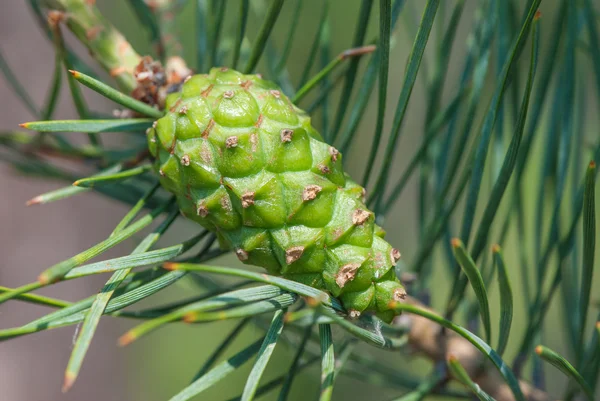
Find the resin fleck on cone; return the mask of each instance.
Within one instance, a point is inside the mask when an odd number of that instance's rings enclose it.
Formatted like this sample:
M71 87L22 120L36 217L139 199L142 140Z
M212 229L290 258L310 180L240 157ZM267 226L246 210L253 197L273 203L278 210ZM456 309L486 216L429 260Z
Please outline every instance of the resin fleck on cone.
M207 75L195 75L185 81L179 92L170 94L166 100L167 113L148 130L148 142L162 186L176 195L180 209L185 216L217 234L222 246L231 248L243 263L265 267L271 273L327 291L340 299L352 317L366 311L373 311L385 321L390 321L395 314L389 304L406 296L393 268L401 254L383 239L383 231L374 222L374 215L364 205L364 189L350 179L342 170L342 155L334 148L325 143L318 132L312 127L309 116L292 104L276 85L255 75L244 75L231 69L215 68Z

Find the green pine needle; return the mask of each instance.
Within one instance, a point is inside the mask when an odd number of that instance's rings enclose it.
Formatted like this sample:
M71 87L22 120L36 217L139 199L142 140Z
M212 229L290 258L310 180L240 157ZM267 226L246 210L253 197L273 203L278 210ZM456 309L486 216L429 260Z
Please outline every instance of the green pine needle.
M278 287L267 285L228 292L203 300L189 304L165 314L155 319L149 320L127 331L119 340L119 344L124 346L157 329L163 325L174 321L181 320L190 323L199 321L220 320L227 318L235 318L240 312L240 308L236 309L233 308L226 311L209 314L204 312L242 305L250 305L254 308L273 304L280 297L285 296L282 302L290 302L292 299L282 292ZM258 301L269 300L269 302L258 305Z
M585 381L578 371L562 356L545 346L540 345L535 348L536 354L541 358L555 367L565 374L565 375L578 384L583 391L589 401L593 401L594 399L593 392L590 387Z
M467 387L482 401L493 401L494 399L482 390L469 376L467 372L458 359L455 355L450 355L447 362L449 369L454 376L463 384Z
M254 399L261 378L273 353L279 337L282 332L284 324L284 318L285 310L277 310L274 315L269 328L264 339L255 362L246 382L241 400L244 401L250 401Z
M319 401L330 401L332 396L335 376L335 366L334 347L332 337L331 327L328 323L319 325L319 330L321 346L321 385Z
M86 188L91 188L97 185L101 185L110 184L114 182L123 180L151 171L152 165L149 164L112 174L107 174L99 176L83 178L78 180L73 183L74 186Z
M271 0L271 4L268 10L253 47L246 65L243 71L247 74L251 73L256 67L266 46L266 43L277 20L282 7L285 1L281 0Z
M463 243L457 238L452 239L452 247L457 261L461 267L473 289L477 298L479 305L479 309L485 330L487 341L491 343L491 322L487 290L482 275L470 255L466 250Z
M70 75L77 81L105 97L126 108L152 118L157 119L162 117L163 113L155 108L124 94L117 90L90 76L74 70L69 70Z
M186 401L201 393L223 379L227 376L232 373L249 360L254 355L258 352L262 345L263 340L258 340L252 344L225 361L220 363L207 373L195 381L183 390L169 400L170 401Z
M366 54L372 53L377 47L370 45L362 47L351 49L344 51L328 64L303 86L299 89L292 99L292 102L296 104L300 102L306 95L333 72L337 66L341 64L344 60Z
M28 122L19 125L22 127L31 130L41 132L91 132L95 133L108 132L120 132L143 131L151 127L154 120L150 119L118 119L113 120L60 120L44 121Z
M492 249L494 262L497 268L500 297L500 321L499 330L497 352L502 357L507 345L513 318L513 293L507 269L506 268L503 255L499 246L495 245Z

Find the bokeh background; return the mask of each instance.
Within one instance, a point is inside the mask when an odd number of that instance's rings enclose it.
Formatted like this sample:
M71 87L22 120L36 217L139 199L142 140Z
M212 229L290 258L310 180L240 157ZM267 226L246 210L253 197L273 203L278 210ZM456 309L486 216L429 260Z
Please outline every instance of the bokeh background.
M173 324L124 348L117 347L116 340L133 323L105 317L101 322L76 385L66 395L60 392L63 372L69 358L75 327L67 327L0 343L0 399L4 401L105 400L158 401L167 399L186 384L210 352L233 325L229 323L190 326ZM105 238L127 210L123 205L94 193L88 193L43 206L25 207L25 200L65 184L21 177L4 164L0 164L0 285L12 287L32 281L42 269L71 256ZM40 105L50 84L53 65L53 49L33 20L25 1L3 0L0 6L0 48L33 99ZM276 46L284 42L289 20L300 17L300 26L288 64L290 78L297 83L319 19L322 0L306 0L301 15L293 15L294 3L286 2L273 36ZM410 0L398 24L391 57L390 82L386 130L389 126L402 82L405 64L425 1ZM416 174L385 223L390 242L400 249L405 260L411 260L417 248ZM426 99L422 72L413 93L393 171L398 177L422 138ZM351 45L359 0L331 0L331 58ZM98 0L97 4L142 54L150 51L145 32L124 0ZM477 0L468 0L452 54L443 101L447 101L455 92ZM346 168L353 176L361 176L374 126L377 92L360 127L357 142L345 157ZM4 80L0 78L0 131L13 130L32 117L13 94ZM341 376L334 399L368 400L389 398L400 393L385 387L372 387ZM39 292L69 300L78 300L98 291L107 278L103 276L56 285ZM22 325L46 312L43 308L13 301L0 306L0 328ZM427 374L430 364L405 353L383 353L371 347L363 347L365 352L377 353L394 368L407 370L414 374ZM557 296L546 324L545 344L560 352L566 350L559 300ZM242 369L197 399L222 400L238 395L249 369ZM318 390L318 370L307 370L296 380L292 395L293 400L314 399ZM190 33L194 23L194 12L183 12L178 25L188 60L193 60L194 38ZM436 269L431 301L438 306L447 298L450 282L443 269ZM191 283L182 282L150 298L146 305L180 297L197 290ZM266 380L286 370L294 350L279 346L266 375ZM520 284L513 266L516 304L513 340L524 330L525 317L524 305L518 298ZM164 239L163 245L189 237L196 227L181 221ZM76 118L67 89L63 87L57 118ZM542 49L546 43L543 38L557 6L558 0L545 0L543 4ZM548 368L547 389L555 394L566 385L565 378ZM231 349L236 349L262 335L260 329L250 326ZM113 105L86 90L86 97L94 109L110 111ZM105 258L124 255L139 238L133 239L101 256ZM440 32L434 29L426 55L424 68L430 68L432 51L439 42ZM377 33L378 12L375 5L367 38ZM519 246L512 235L504 247L509 261L515 258L509 249ZM596 113L590 112L585 128L591 130L598 126ZM491 93L497 72L492 68L488 76L487 95ZM252 17L247 31L254 36L260 21ZM239 265L236 259L225 255L217 263ZM233 4L226 12L231 18L237 11L236 1L226 0ZM68 36L68 40L83 56L87 52ZM223 26L224 31L236 29L230 18ZM491 299L499 299L495 285L490 292ZM515 350L509 346L507 358L512 361ZM492 305L495 323L498 315L497 305ZM597 274L594 295L600 293ZM597 110L597 106L591 98L589 108ZM533 181L536 166L529 172ZM542 51L540 63L553 61L544 59ZM338 331L333 334L339 338L345 334ZM320 124L320 116L315 116L316 126ZM336 102L329 104L335 110Z

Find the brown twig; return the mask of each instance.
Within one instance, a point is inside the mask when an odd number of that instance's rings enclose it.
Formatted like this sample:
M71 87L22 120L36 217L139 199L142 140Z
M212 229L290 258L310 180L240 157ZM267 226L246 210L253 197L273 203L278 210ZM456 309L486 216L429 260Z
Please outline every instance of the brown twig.
M424 355L435 362L445 362L451 357L456 358L465 369L474 382L478 384L485 392L498 401L515 401L513 393L496 368L489 363L481 353L468 341L455 333L444 330L436 323L421 316L406 313L399 318L403 319L402 323L410 326L409 337L409 343L414 350ZM554 400L546 393L536 388L524 381L520 381L520 386L526 400L533 401L547 401ZM432 311L412 297L408 297L404 302Z
M50 10L60 11L64 13L64 22L77 38L87 47L91 54L111 76L113 76L122 90L129 92L133 90L137 84L133 74L134 67L139 64L141 57L124 37L100 12L96 6L94 0L43 0L43 5Z
M156 13L161 29L161 38L162 48L166 53L166 68L148 56L142 57L136 52L125 38L98 10L94 0L43 0L43 4L52 12L60 11L61 18L59 22L64 22L80 41L89 49L91 54L117 81L122 90L131 94L135 98L152 105L163 106L166 94L179 85L192 73L181 56L182 49L174 34L175 26L174 18L177 5L171 0L147 0L151 10Z

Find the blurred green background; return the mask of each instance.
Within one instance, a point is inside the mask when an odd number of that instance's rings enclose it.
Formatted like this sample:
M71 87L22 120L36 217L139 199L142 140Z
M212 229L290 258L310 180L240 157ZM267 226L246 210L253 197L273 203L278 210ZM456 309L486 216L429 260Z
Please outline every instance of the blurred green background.
M116 348L116 338L129 326L127 322L108 322L106 318L101 325L110 328L97 335L82 372L82 381L66 396L59 395L60 379L69 351L65 342L51 354L42 354L47 374L54 380L45 380L47 400L63 399L159 401L167 399L185 386L235 322L197 325L172 324L122 349ZM455 1L445 0L445 12L438 16L411 99L392 173L398 178L422 139L426 106L425 81L432 72L434 51L441 41L440 19L448 19ZM319 22L322 0L305 0L300 15L295 14L295 1L287 0L276 25L272 43L281 49L291 20L299 17L299 26L287 67L292 82L297 83ZM405 65L425 1L409 0L396 29L390 63L390 77L385 132L389 129L403 79ZM416 173L393 210L386 216L385 227L390 242L402 252L404 261L411 261L418 247L417 178ZM99 231L93 238L99 238L109 232L110 223L119 219L124 209L112 203L90 199L99 195L86 196L88 201L66 199L66 209L78 204L84 222L65 225L85 237L92 225ZM331 44L329 59L351 46L360 0L331 0ZM512 230L503 248L513 281L515 297L515 317L506 359L512 361L526 322L525 303L518 297L521 292L516 247L533 247L533 241L518 243ZM151 51L146 32L123 0L98 0L98 6L125 35L141 55ZM479 0L467 0L451 58L442 105L455 95L475 10ZM345 167L352 176L362 177L376 118L377 105L375 93L360 127L356 142L344 157ZM402 393L390 385L372 386L342 375L335 389L334 400L385 400ZM417 376L429 373L430 363L406 352L383 352L368 346L361 346L361 351L375 354L393 369ZM561 310L560 297L555 297L544 328L544 344L561 353L568 353L563 316L571 311ZM224 400L239 395L250 367L245 367L203 394L198 400ZM193 66L195 49L193 1L181 14L177 25L188 62ZM4 343L0 349L0 370L12 366L10 361L22 358L18 365L34 364L45 350L32 351L36 345L18 340L24 345L21 354L6 351L14 342ZM449 296L451 279L446 270L435 264L446 262L435 253L432 306L440 308ZM318 368L306 371L295 380L291 400L314 400L318 392ZM142 307L180 298L198 291L193 283L181 282L146 301ZM268 380L287 370L295 350L279 345L263 380ZM544 0L542 4L541 43L540 63L555 62L544 58L545 40L558 5L558 0ZM1 35L0 45L15 49L34 42L40 47L41 35L37 31L19 40L15 35ZM10 401L43 399L29 393L25 383L14 382L5 377L0 385L15 392ZM587 103L585 131L592 138L598 127L597 101L591 92ZM566 378L551 368L546 368L547 391L557 395L566 386ZM197 229L191 224L181 223L166 235L163 244L174 243L186 238ZM531 182L531 195L537 190L538 151L542 143L538 140L528 167L526 182ZM263 335L263 330L250 324L231 349L235 351ZM225 0L227 5L222 37L235 30L236 0ZM40 210L33 215L24 211L20 220L13 215L15 225L32 218L40 226L50 224L50 217ZM490 292L493 324L496 330L499 313L497 286L493 285ZM497 74L492 56L486 86L486 99L491 96ZM4 4L2 20L11 18L11 12L23 16L24 3L14 0L14 9ZM34 51L14 62L50 63L51 57L44 60ZM247 33L254 37L262 21L251 12ZM378 12L374 4L367 38L377 34ZM26 194L34 195L44 191L37 181L24 182ZM1 199L3 208L21 207L26 198L10 200L4 194ZM20 107L6 86L0 86L2 98L14 108ZM0 254L2 270L12 268L18 258ZM236 258L225 256L213 262L220 265L240 266ZM0 128L14 128L14 114L0 121ZM60 259L56 257L29 270L29 276ZM101 202L93 216L84 215L89 202ZM535 197L526 195L526 213L533 213ZM596 274L593 293L595 303L600 293L600 278ZM336 109L339 86L330 99L331 115ZM48 241L47 237L31 237L25 232L18 235L30 241ZM86 287L88 295L101 286L102 278ZM90 99L107 111L112 106L91 95ZM62 283L60 287L75 299L83 297L82 291L73 293ZM0 274L2 285L21 284ZM316 127L321 127L324 116L318 113L313 116ZM43 373L35 370L28 378L35 383ZM68 101L63 100L61 117L68 116ZM70 337L69 329L60 329L59 337ZM482 188L487 191L491 185L487 174ZM527 69L527 57L522 57L519 68ZM491 155L490 164L502 159L503 155ZM346 335L338 330L333 332L336 341ZM47 75L37 80L47 83L51 72L48 68ZM37 340L43 342L48 333L35 335ZM262 399L275 400L277 393L273 392ZM0 177L12 173L3 166ZM122 254L124 248L120 247L110 254ZM453 221L460 221L461 206ZM2 237L14 234L3 228ZM597 308L591 307L590 317L598 313ZM84 245L71 243L72 248L81 249ZM70 221L72 217L65 209L65 220ZM530 225L525 230L532 235L534 228ZM505 212L507 202L503 202L501 213ZM50 45L46 44L46 54L50 54ZM9 187L18 183L8 180ZM587 162L582 160L582 172Z

